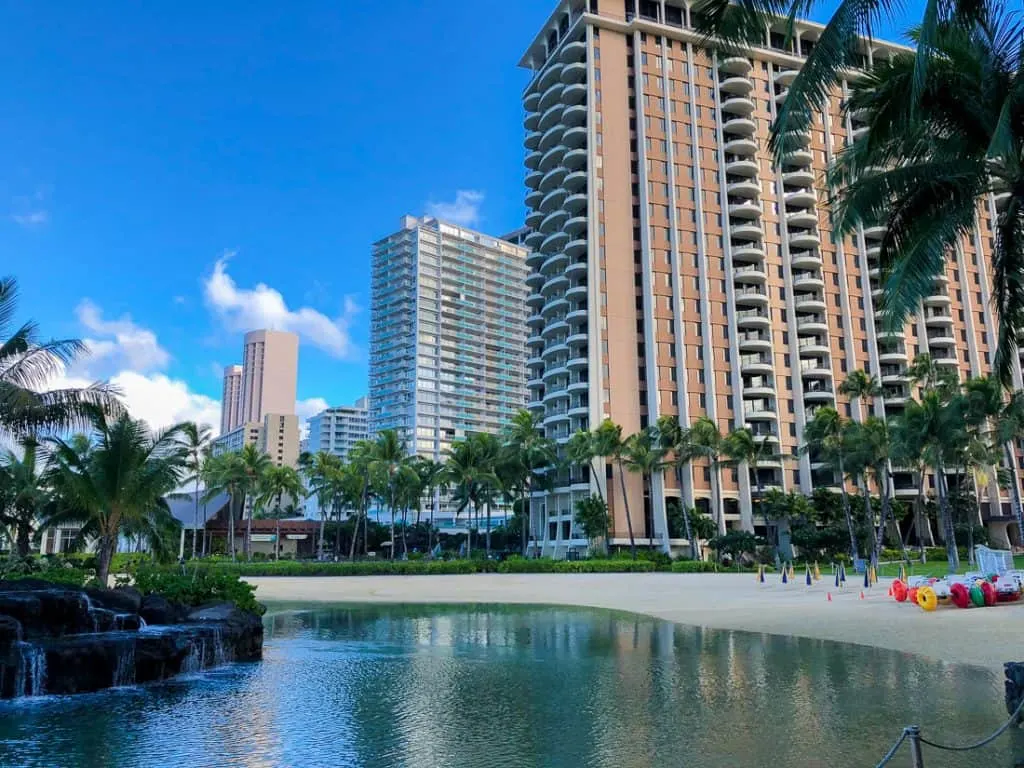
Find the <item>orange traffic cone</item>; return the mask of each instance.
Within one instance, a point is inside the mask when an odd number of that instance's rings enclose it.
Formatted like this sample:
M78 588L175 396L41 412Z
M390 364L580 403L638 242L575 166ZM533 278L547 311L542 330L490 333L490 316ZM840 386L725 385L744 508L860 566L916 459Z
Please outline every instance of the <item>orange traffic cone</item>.
M865 596L863 591L861 591L860 594L860 599L863 600L865 599Z

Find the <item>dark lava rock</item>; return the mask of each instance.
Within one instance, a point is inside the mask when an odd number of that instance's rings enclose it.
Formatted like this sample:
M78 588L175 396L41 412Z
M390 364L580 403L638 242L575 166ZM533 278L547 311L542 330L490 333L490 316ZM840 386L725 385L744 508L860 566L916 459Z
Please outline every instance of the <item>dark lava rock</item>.
M235 660L242 661L258 660L262 658L263 624L260 616L238 609L233 603L215 603L199 607L188 614L187 622L200 624L217 623L222 625L222 642Z
M116 616L115 612L104 608L93 608L88 612L93 621L93 632L108 632L118 628L116 625Z
M0 613L18 619L23 627L25 639L37 637L56 636L93 631L93 620L89 613L88 602L82 592L71 589L51 588L50 589L30 591L0 592Z
M142 595L138 590L130 587L121 587L114 589L106 589L87 587L84 591L90 598L94 606L107 609L117 613L138 613L141 607Z
M1005 678L1005 702L1008 715L1014 715L1024 700L1024 662L1006 662L1004 666ZM1019 712L1016 719L1017 724L1024 723L1024 717Z
M22 639L22 628L20 622L16 619L10 616L0 615L0 657L6 656L13 646Z
M148 625L164 625L180 623L187 614L187 608L175 602L170 601L160 595L150 594L142 598L139 613Z

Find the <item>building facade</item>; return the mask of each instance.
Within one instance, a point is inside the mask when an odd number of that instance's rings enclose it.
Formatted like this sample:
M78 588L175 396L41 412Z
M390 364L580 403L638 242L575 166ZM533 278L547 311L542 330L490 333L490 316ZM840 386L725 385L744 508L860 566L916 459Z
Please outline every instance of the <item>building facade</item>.
M261 422L265 413L290 414L295 411L298 370L298 335L289 332L268 330L257 330L246 334L244 340L241 392L240 415L243 422Z
M248 422L218 437L213 443L213 454L218 455L222 453L235 452L250 444L256 445L262 452L267 454L275 465L297 467L300 450L299 423L298 415L292 414L275 414L267 413L260 422Z
M321 451L331 453L343 459L347 457L349 451L355 443L369 438L368 417L368 397L362 397L350 406L340 406L328 408L308 420L309 434L307 441L307 450L315 453Z
M526 327L526 248L431 217L405 216L398 231L373 245L369 412L370 435L392 428L398 432L411 452L440 462L453 442L473 432L498 432L526 402L525 371ZM435 512L446 520L444 508Z
M241 408L242 365L230 365L225 367L223 378L221 424L220 433L225 434L233 430L241 424L240 412Z
M680 488L673 473L656 474L646 486L637 474L625 478L633 526L640 544L671 548L665 500L675 497L724 521L724 527L763 531L764 521L754 517L755 486L808 492L835 479L800 450L804 426L823 405L855 419L863 416L860 406L837 391L848 373L862 368L879 377L885 393L866 408L880 416L898 414L912 392L904 371L921 351L963 378L988 373L996 339L988 270L996 202L979 211L976 230L953 255L917 316L896 332L882 328L875 304L880 294L878 254L883 227L867 227L834 242L822 173L835 155L867 129L842 107L847 85L837 88L803 135L803 144L776 165L768 149L769 126L822 27L800 22L793 41L781 30L767 29L763 46L727 55L705 48L682 0L563 0L531 44L520 63L533 73L524 94L529 267L529 407L543 415L547 434L559 442L610 417L630 435L671 414L686 426L703 416L715 421L722 433L745 426L791 460L763 464L758 475L696 463L684 470ZM575 469L558 474L554 492L534 498L531 527L539 552L558 555L588 545L572 522L574 501L600 489L612 508L611 544L627 544L623 495L609 467L594 476ZM897 471L893 479L896 498L913 499L918 484L910 472ZM861 61L879 60L905 48L865 40ZM1009 507L993 497L989 520L994 530L1009 520ZM721 498L717 498L712 473L721 475Z

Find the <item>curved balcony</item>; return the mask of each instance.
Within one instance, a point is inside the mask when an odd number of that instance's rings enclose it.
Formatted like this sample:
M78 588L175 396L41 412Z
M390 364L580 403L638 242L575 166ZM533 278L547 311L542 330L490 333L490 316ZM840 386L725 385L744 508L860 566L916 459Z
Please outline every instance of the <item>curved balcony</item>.
M543 112L554 104L561 103L561 99L563 91L566 87L559 79L554 82L543 91L538 105L538 109Z
M537 230L541 221L543 221L545 214L542 210L533 210L526 215L525 220L526 226L534 230Z
M758 162L743 158L726 161L725 168L727 174L735 175L739 176L756 177L759 171Z
M560 140L564 134L565 130L561 124L556 124L543 133L539 142L536 148L539 152L545 153L553 147L560 143Z
M525 245L533 251L537 251L544 239L544 235L536 231L530 231L524 239Z
M745 219L758 219L761 215L761 207L755 200L747 200L741 203L739 202L730 202L728 206L728 211L731 219L733 217Z
M555 295L550 297L541 309L541 315L546 318L550 317L553 314L566 311L569 305L568 301L562 296Z
M822 295L811 294L809 295L802 295L796 294L794 297L794 306L797 310L807 312L824 312L826 308L826 304Z
M883 364L888 363L892 364L905 363L909 360L905 350L901 349L893 349L895 350L879 351L879 362Z
M1001 192L993 194L993 201L998 211L1002 211L1006 206L1009 201L1011 196L1011 192Z
M587 150L582 148L572 149L564 154L563 163L567 171L571 171L582 170L586 168L587 160Z
M587 95L587 85L584 83L575 83L565 86L562 95L562 103L567 106L572 106L585 104Z
M725 113L747 117L754 111L755 107L754 102L749 98L745 96L728 95L728 97L721 101L721 110Z
M754 397L775 397L776 391L772 383L769 380L763 383L748 386L747 384L743 384L742 391L744 398L749 396Z
M774 84L788 88L792 83L798 73L798 69L786 68L780 68L775 72L773 80Z
M770 317L765 310L755 309L742 309L736 311L735 315L738 328L745 329L761 329L769 327L771 323Z
M818 225L818 219L816 211L812 210L798 210L786 213L786 221L788 227L814 227Z
M819 316L813 316L802 318L798 317L796 321L796 326L798 333L828 333L828 326L824 315Z
M829 354L830 350L827 338L816 336L802 337L798 338L797 347L798 354L801 358L812 357L817 357Z
M796 250L790 252L790 263L793 268L810 268L821 267L823 262L820 253L814 250Z
M539 229L543 234L549 234L558 230L561 230L568 217L568 213L562 209L556 209L545 217L540 224Z
M545 280L545 276L535 270L529 273L526 279L527 286L531 288L533 292L539 292L539 289Z
M549 320L541 332L541 338L547 338L557 336L568 333L570 326L565 317L556 317Z
M566 393L573 392L585 391L589 389L589 380L577 378L573 379L571 378L565 390Z
M742 373L747 374L765 374L772 373L772 364L770 356L766 355L758 355L754 356L740 356L740 368Z
M528 170L537 170L541 159L544 155L540 151L535 150L525 155L524 164Z
M536 190L538 187L544 174L535 170L527 174L525 181L527 187L532 190Z
M743 244L732 246L731 251L734 262L736 261L745 262L761 262L766 256L764 248L760 245L755 243L743 243Z
M583 41L573 41L564 44L559 53L559 60L563 62L573 62L584 61L586 57L586 43Z
M756 133L756 123L752 120L746 117L732 117L723 121L723 132L736 134L746 136L750 136Z
M960 362L954 353L943 356L933 355L932 360L936 365L958 367Z
M541 74L535 85L537 91L542 93L551 85L556 82L560 82L560 76L563 68L562 64L552 59Z
M565 267L565 275L571 279L579 279L585 277L587 272L588 266L585 258L583 259L577 259L572 261Z
M538 291L528 295L526 301L527 305L535 308L540 307L544 302L544 297Z
M524 147L529 150L535 150L539 148L539 144L542 134L538 131L529 131L524 141Z
M564 108L561 121L564 126L569 127L586 126L587 108L585 105L571 105Z
M749 75L753 68L752 62L745 57L731 56L721 60L719 63L719 71L740 75Z
M744 177L742 181L736 180L726 182L726 188L727 194L731 196L757 198L760 192L760 187L756 179Z
M800 360L800 374L806 378L822 378L831 376L831 371L827 361L823 358L809 358Z
M568 369L572 371L578 370L588 367L587 350L588 349L584 348L580 350L571 351L570 356L566 364Z
M951 299L948 294L937 292L923 298L922 303L926 306L951 306Z
M887 341L904 340L905 336L903 330L887 329L883 325L879 325L876 329L876 335L880 341ZM882 320L882 318L878 317L878 313L876 313L876 319Z
M540 272L546 276L561 275L568 260L567 255L561 251L546 258L540 266Z
M774 405L766 403L764 404L754 404L748 405L746 401L744 403L744 418L750 421L756 421L775 420L777 416Z
M816 248L820 247L821 243L819 235L813 230L791 230L789 233L789 243L791 247L802 249Z
M741 240L761 241L763 237L763 233L760 225L744 223L738 223L729 226L729 237Z
M863 230L863 234L866 239L880 241L883 239L886 232L886 227L881 225L875 225L877 226L865 227Z
M543 362L538 355L534 357L528 357L526 363L527 367L533 369L540 368L543 366Z
M746 286L748 287L738 288L734 291L735 302L739 305L756 305L765 306L769 303L769 299L765 291L758 286Z
M542 172L546 172L560 164L563 157L565 156L567 148L562 144L557 144L545 153L541 158L538 167Z
M748 138L741 137L728 140L723 144L723 148L726 153L731 154L747 156L756 154L758 147L756 140Z
M588 202L588 195L584 193L576 193L567 195L562 206L568 211L574 214L586 210Z
M734 267L732 271L734 280L739 284L747 283L756 284L763 284L767 279L767 274L762 266L758 264L752 264L740 267Z
M587 242L585 238L577 238L568 242L563 249L568 256L573 259L586 254L587 250Z
M563 84L567 84L582 83L586 81L587 71L587 64L582 61L573 61L564 65L560 77Z
M825 282L820 272L810 271L793 272L793 287L797 290L803 290L824 289Z
M572 302L581 300L586 298L588 290L587 284L583 283L577 283L566 288L565 295L566 299Z
M544 325L545 321L543 317L540 313L536 313L538 314L533 314L527 317L526 324L531 328L536 327L540 327Z
M861 139L867 135L869 129L865 126L860 126L862 127L853 128L850 134L853 141L857 141Z
M523 105L526 112L537 112L537 105L539 101L541 93L540 89L534 88L530 93L524 96L523 101Z
M957 344L951 325L945 330L940 330L928 333L927 338L929 346L953 346Z
M568 353L568 345L565 343L564 338L552 340L541 354L541 358L546 361L555 358L559 358L564 359Z
M564 131L561 142L571 149L577 149L586 146L587 130L583 127L574 127Z
M808 187L814 185L815 177L813 171L807 168L788 168L783 171L782 176L784 185L788 185Z
M806 187L784 192L784 200L787 207L815 208L817 204L817 200L815 192L812 187Z
M582 344L586 344L588 341L588 333L584 330L577 329L576 331L571 333L567 336L566 341L570 348Z
M587 174L585 170L577 170L567 174L563 182L566 190L571 193L583 191L585 193L587 181Z
M788 95L788 89L784 89L774 95L774 101L777 106L781 107Z
M552 391L546 393L542 400L545 405L562 399L569 400L569 393L560 387L554 388L553 386Z
M589 403L577 403L575 404L571 404L568 412L570 416L586 416L589 412Z
M536 129L544 132L561 121L564 106L560 103L555 103L542 113Z
M834 400L834 393L831 386L819 380L817 386L804 386L804 400L811 402L822 402Z
M566 376L568 373L568 369L565 365L564 361L558 361L551 367L545 370L541 379L545 382L549 381L560 376Z
M561 208L566 196L566 192L563 187L558 187L545 194L541 193L543 196L537 210L543 213L547 214Z
M525 203L528 208L533 209L537 209L545 195L538 190L532 189L525 195Z
M538 187L542 192L547 192L561 185L568 171L564 166L556 166L543 174Z
M557 251L564 250L564 246L568 241L568 237L563 231L557 231L548 235L543 241L539 250L548 253L553 253Z
M720 91L730 94L735 94L743 96L747 96L754 88L754 84L748 77L740 75L736 75L720 79L719 86Z
M539 132L538 128L540 120L540 112L532 111L526 114L524 118L524 128L528 131L535 131Z
M769 352L771 349L771 340L768 334L763 334L751 331L746 333L739 333L737 342L740 352Z
M810 166L813 162L813 156L812 152L808 150L798 149L789 152L783 156L782 161L783 166L788 165L798 167L803 167Z

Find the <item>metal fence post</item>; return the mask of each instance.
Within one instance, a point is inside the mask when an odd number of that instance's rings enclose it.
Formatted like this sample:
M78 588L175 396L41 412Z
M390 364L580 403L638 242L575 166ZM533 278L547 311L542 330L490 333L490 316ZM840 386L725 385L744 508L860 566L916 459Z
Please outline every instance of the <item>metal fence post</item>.
M920 727L916 725L907 726L907 733L910 747L912 768L924 768L922 751Z

